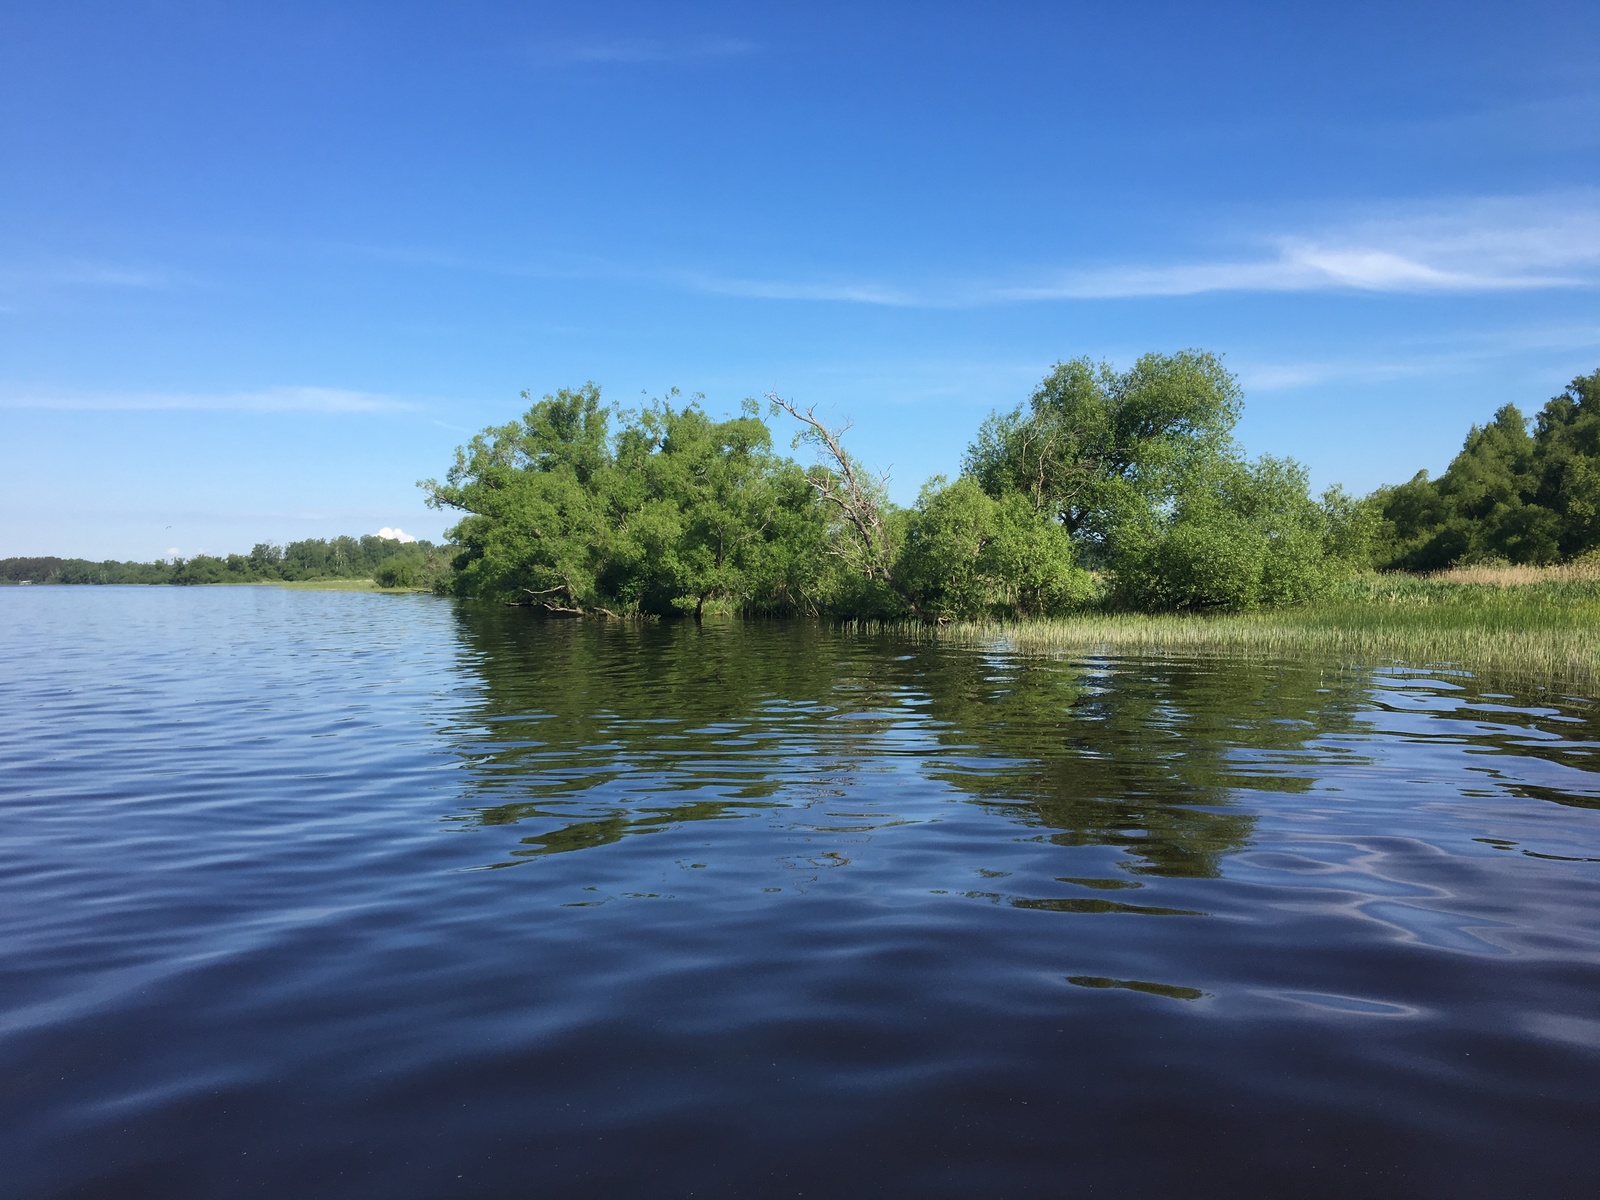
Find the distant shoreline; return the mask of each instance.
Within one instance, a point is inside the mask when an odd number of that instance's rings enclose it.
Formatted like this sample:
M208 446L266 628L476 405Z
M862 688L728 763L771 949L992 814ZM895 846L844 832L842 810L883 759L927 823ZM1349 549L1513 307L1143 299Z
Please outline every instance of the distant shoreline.
M1006 621L825 621L833 627L865 636L889 636L959 645L1003 646L1021 654L1131 653L1164 656L1278 659L1327 654L1354 663L1390 662L1413 668L1471 670L1523 683L1576 685L1588 695L1600 678L1600 563L1552 567L1466 568L1428 575L1367 573L1347 582L1323 598L1302 605L1242 612L1134 613L1090 610L1067 616ZM384 588L370 578L185 585L200 587L276 587L302 591L419 594L428 588ZM707 614L717 620L764 620L723 613ZM45 584L37 586L172 586ZM536 610L529 610L530 619L548 619Z
M293 590L367 592L391 594L428 593L432 588L418 586L386 587L371 579L336 578L323 580L264 580L185 584L133 582L125 583L109 583L11 580L0 578L0 587L80 588L113 587L127 587L156 589L181 588L248 588L275 587Z

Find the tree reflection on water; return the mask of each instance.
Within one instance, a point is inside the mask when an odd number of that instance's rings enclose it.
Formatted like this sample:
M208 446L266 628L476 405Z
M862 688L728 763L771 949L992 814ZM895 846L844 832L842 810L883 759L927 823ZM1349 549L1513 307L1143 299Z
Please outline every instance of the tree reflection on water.
M465 828L519 826L519 840L496 865L616 843L625 837L679 826L872 796L875 810L818 831L857 832L913 820L908 789L962 797L1065 846L1108 846L1127 852L1131 874L1208 878L1249 842L1256 818L1233 802L1238 791L1300 794L1314 782L1310 743L1356 729L1365 687L1362 676L1293 663L1103 659L1051 660L845 633L806 623L620 624L539 621L522 612L461 604L457 626L483 688L472 718L451 732L472 773L467 795L482 803L450 818ZM1115 879L1062 880L1096 888L1120 886ZM1107 898L1072 902L1125 908Z

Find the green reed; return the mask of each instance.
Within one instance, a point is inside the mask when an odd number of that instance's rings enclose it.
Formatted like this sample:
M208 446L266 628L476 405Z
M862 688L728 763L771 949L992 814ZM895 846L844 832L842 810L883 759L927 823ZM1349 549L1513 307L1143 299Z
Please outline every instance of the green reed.
M1319 602L1301 607L1228 614L1164 614L1090 613L1058 619L1011 622L966 621L939 625L901 624L875 627L916 637L971 644L1002 643L1023 652L1140 652L1162 654L1221 654L1281 658L1317 654L1364 662L1389 662L1419 667L1457 667L1526 680L1593 684L1600 676L1600 576L1574 577L1554 570L1496 582L1463 582L1447 573L1438 576L1368 575L1347 582Z

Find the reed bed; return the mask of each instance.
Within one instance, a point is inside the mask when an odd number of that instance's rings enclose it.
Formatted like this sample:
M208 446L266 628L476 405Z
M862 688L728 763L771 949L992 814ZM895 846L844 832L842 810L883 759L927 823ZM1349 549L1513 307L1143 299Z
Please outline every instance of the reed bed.
M1600 555L1591 554L1573 562L1547 566L1499 564L1458 567L1418 577L1435 583L1500 587L1518 587L1554 583L1600 583Z
M1131 653L1183 656L1219 655L1272 659L1318 656L1353 663L1402 665L1429 669L1458 668L1528 683L1575 686L1592 695L1600 679L1600 563L1579 571L1572 568L1470 568L1432 576L1366 575L1347 582L1322 601L1303 607L1219 615L1091 613L1059 619L1012 622L969 621L937 625L895 625L901 635L953 643L1000 645L1025 653Z

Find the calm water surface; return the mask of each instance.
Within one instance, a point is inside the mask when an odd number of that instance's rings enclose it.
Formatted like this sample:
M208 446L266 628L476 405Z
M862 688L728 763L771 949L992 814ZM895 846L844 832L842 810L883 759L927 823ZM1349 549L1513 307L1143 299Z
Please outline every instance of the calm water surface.
M775 625L637 627L555 624L432 598L247 589L0 589L0 1196L915 1196L1593 1196L1600 1145L1600 716L1584 698L1503 693L1461 674L1346 669L1320 661L1241 664L1102 658L1044 661Z

